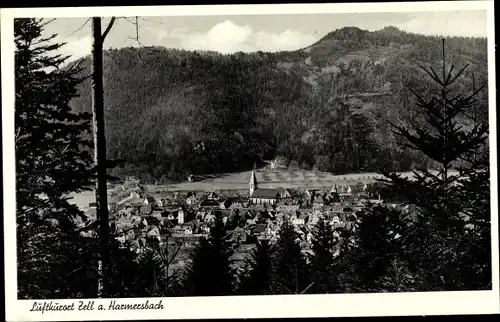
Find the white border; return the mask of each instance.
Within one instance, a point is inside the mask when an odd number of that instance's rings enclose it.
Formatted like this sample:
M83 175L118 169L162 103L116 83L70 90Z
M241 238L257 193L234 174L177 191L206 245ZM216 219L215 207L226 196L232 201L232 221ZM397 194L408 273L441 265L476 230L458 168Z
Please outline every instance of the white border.
M496 124L496 103L494 25L493 1L449 1L441 2L380 3L256 5L190 6L52 8L1 9L2 117L3 142L4 222L5 277L6 287L5 297L6 317L8 321L43 321L95 319L99 320L120 319L166 319L227 318L298 317L425 315L470 314L500 313L499 284L498 219L497 199L498 191L497 181ZM14 117L13 17L86 17L95 15L104 16L163 16L288 14L438 11L458 11L487 9L489 80L490 154L491 172L493 291L364 294L278 296L210 297L188 298L161 298L166 310L150 311L102 311L44 312L30 312L33 302L29 300L17 300L17 270L16 266L15 209ZM138 303L144 299L116 299L121 303ZM109 300L94 300L96 305L109 306ZM61 300L60 304L73 302L73 300ZM159 300L151 297L150 301Z

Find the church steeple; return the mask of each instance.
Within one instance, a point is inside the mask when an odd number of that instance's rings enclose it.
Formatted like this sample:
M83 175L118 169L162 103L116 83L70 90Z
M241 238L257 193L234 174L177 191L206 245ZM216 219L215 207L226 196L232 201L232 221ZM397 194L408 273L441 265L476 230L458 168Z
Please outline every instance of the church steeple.
M255 173L255 170L252 170L249 186L250 197L257 188L258 190L258 184Z

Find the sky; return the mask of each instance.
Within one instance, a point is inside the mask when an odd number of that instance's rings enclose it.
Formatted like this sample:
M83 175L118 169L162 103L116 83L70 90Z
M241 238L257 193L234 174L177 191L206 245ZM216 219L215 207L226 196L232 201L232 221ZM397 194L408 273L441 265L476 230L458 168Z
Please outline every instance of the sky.
M441 35L475 37L487 37L486 11L469 11L370 13L287 14L214 16L180 16L158 17L138 17L139 29L136 29L136 17L118 18L105 41L104 48L118 48L134 46L160 46L190 50L211 50L223 53L266 51L294 50L310 46L330 32L343 27L352 26L371 31L382 29L386 26L393 26L409 32L428 35ZM87 18L58 18L46 26L45 34L58 33L56 40L68 43L60 50L65 54L70 55L75 59L88 55L91 49L91 25ZM103 18L103 30L109 21L109 18ZM140 44L136 39L138 33Z

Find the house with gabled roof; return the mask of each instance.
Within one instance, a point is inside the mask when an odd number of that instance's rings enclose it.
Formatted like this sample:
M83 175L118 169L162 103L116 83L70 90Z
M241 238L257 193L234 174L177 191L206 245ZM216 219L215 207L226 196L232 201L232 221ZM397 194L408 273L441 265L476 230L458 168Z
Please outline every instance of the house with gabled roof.
M142 217L138 216L132 216L130 219L131 222L134 226L142 229L144 227L148 225L148 223L146 219Z
M326 218L331 225L335 225L340 223L341 221L341 216L340 218L339 214L333 213L329 213Z
M154 226L150 228L146 234L146 237L149 239L155 239L159 241L160 239L160 231L158 227L156 226Z
M330 193L326 194L325 199L330 203L336 202L340 202L340 197L338 193L336 192L328 192Z
M256 218L247 218L246 221L246 225L249 226L257 224L257 222Z
M319 194L313 198L313 206L316 207L325 205L327 202L323 196Z
M348 186L341 186L336 188L338 188L338 192L339 196L344 197L353 195L352 194L352 189L350 185L346 185Z
M200 224L197 220L192 220L190 221L182 224L179 226L183 229L183 233L186 234L192 234L197 233L201 225Z
M195 205L200 203L200 200L196 195L193 195L189 196L186 200L186 204L189 205Z
M176 220L177 216L177 212L171 211L164 211L162 212L161 213L162 217L163 217L167 220L174 221L172 220Z
M193 234L193 226L186 223L185 223L181 225L180 226L182 234L189 235Z
M210 232L210 226L207 224L203 222L204 223L200 223L200 229L201 233L204 233L209 234Z
M149 195L147 196L143 199L143 203L146 205L148 205L152 206L156 204L156 200L153 196Z
M294 211L286 213L286 214L289 220L293 222L296 219L300 216L301 212L298 210L296 211Z
M219 198L219 195L213 191L209 192L207 196L206 195L207 199L213 200L217 200L218 202Z
M293 224L300 226L306 225L309 218L309 215L307 214L300 214L297 216L292 220Z
M220 205L218 201L211 199L205 199L201 201L198 206L201 208L220 208Z
M312 202L316 195L318 194L319 190L320 189L307 189L304 194L308 200L308 201Z
M130 198L138 199L142 197L142 192L140 191L132 191L130 194Z
M203 221L208 224L211 224L215 222L216 218L215 214L212 212L207 213L204 217L203 220Z
M108 211L112 213L116 212L118 208L118 206L116 202L110 202L112 203L108 203Z
M171 229L175 227L176 226L176 222L174 220L166 219L165 219L163 223L163 227L167 229Z
M282 200L286 200L284 201L291 200L293 197L293 193L290 189L284 188L280 188L279 191L279 198Z
M320 216L316 214L311 214L313 215L310 215L307 225L310 227L314 227L318 222L320 218Z
M168 205L168 197L166 192L154 192L149 194L144 198L145 200L149 198L148 203L154 206L155 207L164 207ZM154 197L154 201L152 200Z

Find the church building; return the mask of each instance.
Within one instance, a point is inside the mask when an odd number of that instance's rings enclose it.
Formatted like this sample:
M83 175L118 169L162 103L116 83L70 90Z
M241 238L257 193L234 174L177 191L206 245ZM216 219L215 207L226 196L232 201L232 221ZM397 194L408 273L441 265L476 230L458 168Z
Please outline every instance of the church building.
M267 204L274 205L280 198L280 189L274 189L259 188L255 173L255 171L252 171L249 186L250 198L251 204Z

